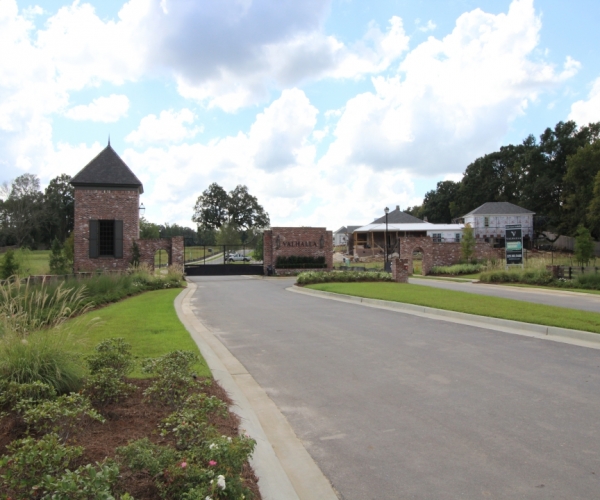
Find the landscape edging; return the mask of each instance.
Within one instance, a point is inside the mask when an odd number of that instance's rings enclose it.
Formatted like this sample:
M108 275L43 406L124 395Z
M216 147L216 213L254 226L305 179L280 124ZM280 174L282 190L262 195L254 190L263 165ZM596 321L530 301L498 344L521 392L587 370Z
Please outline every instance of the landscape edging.
M198 319L193 312L189 299L197 286L188 280L188 287L176 297L174 305L179 318L198 346L216 380L228 393L236 406L232 409L240 418L249 435L256 440L257 445L251 458L250 463L259 479L259 487L264 500L310 500L317 495L320 500L337 500L338 496L329 482L275 404L242 365L229 351ZM269 428L267 432L260 420L267 422Z

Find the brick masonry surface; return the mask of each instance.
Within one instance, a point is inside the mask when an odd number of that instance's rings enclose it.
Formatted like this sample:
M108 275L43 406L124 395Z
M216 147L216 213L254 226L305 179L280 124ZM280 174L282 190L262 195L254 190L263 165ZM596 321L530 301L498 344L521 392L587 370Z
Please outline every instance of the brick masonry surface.
M183 266L184 245L184 241L183 237L174 237L172 238L150 239L144 239L136 240L140 250L140 261L149 264L153 270L154 269L155 261L154 256L158 250L165 250L168 255L168 265L177 264Z
M137 189L109 189L105 188L91 189L75 188L74 253L74 272L100 270L126 270L132 257L132 241L139 239L139 193ZM123 220L123 258L117 259L111 257L89 258L89 219L108 220Z
M461 257L461 244L452 242L434 243L432 237L404 237L400 239L400 259L408 259L408 264L410 275L413 271L412 255L414 251L422 251L423 255L422 268L422 275L428 275L432 267L453 265L459 262ZM474 253L474 258L479 259L504 259L504 248L495 248L481 240L477 240Z
M74 272L81 272L101 270L107 271L127 269L132 258L132 248L134 240L140 248L141 257L140 261L148 264L154 269L154 256L157 250L164 249L169 253L169 264L173 263L183 265L184 244L183 237L179 237L156 240L139 240L139 193L137 189L115 189L101 188L93 189L75 188L74 261ZM123 258L104 257L94 258L89 258L89 223L90 219L105 220L123 220Z
M293 256L306 256L319 257L324 256L326 261L327 270L333 269L333 242L332 231L329 231L325 228L301 227L275 227L265 231L263 236L264 250L264 257L263 262L265 273L267 275L267 268L271 265L274 269L277 257L282 256L288 257ZM304 271L309 269L301 269Z
M396 282L404 283L408 283L409 273L409 263L408 259L402 259L396 258L391 261L392 279Z

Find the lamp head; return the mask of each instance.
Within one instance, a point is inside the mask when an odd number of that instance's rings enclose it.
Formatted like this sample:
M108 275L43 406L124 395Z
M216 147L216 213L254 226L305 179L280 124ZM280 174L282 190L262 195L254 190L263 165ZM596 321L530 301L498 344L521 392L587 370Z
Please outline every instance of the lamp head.
M142 216L143 217L145 213L145 208L143 203L142 202L139 208L139 210L140 216Z
M387 215L389 213L389 209L387 206L384 210L384 211Z

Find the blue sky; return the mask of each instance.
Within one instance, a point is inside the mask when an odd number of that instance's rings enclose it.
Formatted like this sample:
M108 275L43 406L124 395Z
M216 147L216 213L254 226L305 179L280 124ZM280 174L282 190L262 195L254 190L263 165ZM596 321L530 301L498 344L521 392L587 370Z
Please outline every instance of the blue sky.
M44 185L59 173L75 174L103 148L110 133L111 144L144 183L146 215L151 221L190 225L195 198L213 181L229 190L244 183L269 212L273 225L341 226L368 223L388 207L415 205L442 179L458 180L469 162L508 143L515 143L569 118L581 125L600 120L600 57L597 21L600 17L600 2L589 0L391 0L387 1L317 0L219 0L42 1L0 0L0 182L8 182L24 172L37 174Z

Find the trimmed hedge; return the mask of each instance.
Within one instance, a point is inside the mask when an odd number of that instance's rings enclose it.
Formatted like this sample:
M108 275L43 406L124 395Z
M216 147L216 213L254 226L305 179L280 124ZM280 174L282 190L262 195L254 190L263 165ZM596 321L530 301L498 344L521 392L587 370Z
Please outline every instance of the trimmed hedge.
M430 272L431 275L450 275L473 274L478 273L482 271L486 266L482 264L456 264L458 265L446 266L436 266L431 269Z
M392 274L385 272L330 272L315 271L300 273L297 278L297 284L305 285L318 283L341 282L354 282L377 281L392 281Z

